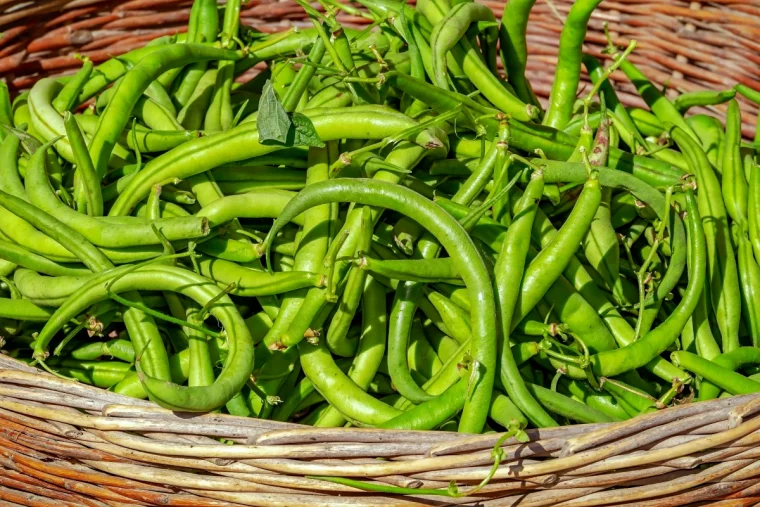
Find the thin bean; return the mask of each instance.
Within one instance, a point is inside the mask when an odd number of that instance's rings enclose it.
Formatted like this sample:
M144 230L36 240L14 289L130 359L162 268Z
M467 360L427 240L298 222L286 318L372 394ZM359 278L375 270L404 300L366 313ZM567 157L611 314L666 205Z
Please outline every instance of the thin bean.
M700 376L724 390L734 395L754 393L760 391L760 383L752 380L727 368L698 356L698 355L683 351L676 351L671 354L671 359L677 364L691 371Z
M549 102L549 107L543 120L543 124L559 129L563 128L571 119L572 109L580 80L580 75L582 52L582 46L586 33L588 23L592 13L601 0L581 0L574 3L566 19L560 36L559 49L559 64L556 71Z
M725 103L734 98L736 90L709 91L686 92L680 95L673 101L675 108L682 114L692 107L703 106L711 106Z
M723 141L721 167L722 165L722 192L727 211L732 220L740 225L743 229L747 227L748 213L748 199L749 189L743 168L740 152L741 126L741 119L738 102L732 99L729 103L726 119L726 132Z
M723 203L720 184L703 150L681 129L674 128L671 135L678 145L687 155L692 171L696 174L699 187L698 198L699 211L703 221L708 252L708 267L710 300L722 338L722 351L727 352L739 347L740 297L740 288L736 260L730 234L726 209Z

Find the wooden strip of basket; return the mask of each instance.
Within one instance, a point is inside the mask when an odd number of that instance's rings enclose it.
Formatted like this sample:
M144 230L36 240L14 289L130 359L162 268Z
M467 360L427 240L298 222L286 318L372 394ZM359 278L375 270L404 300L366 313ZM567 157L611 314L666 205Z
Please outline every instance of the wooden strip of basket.
M683 405L619 423L574 426L527 431L531 442L504 441L504 458L492 480L480 490L472 491L493 466L491 451L500 434L470 435L442 432L382 431L356 428L321 429L286 423L212 414L176 414L154 405L42 373L12 359L0 356L0 506L17 504L38 506L165 505L217 506L228 505L279 506L400 506L463 505L502 506L672 506L702 503L712 505L754 505L760 497L760 394ZM321 480L317 476L353 477L371 484L410 488L412 495L379 494ZM463 495L457 499L431 495L423 489L445 490L453 480Z
M738 82L760 91L760 4L755 0L721 0L717 2L702 2L683 0L604 0L591 19L585 50L599 57L606 42L601 26L607 22L617 44L624 45L631 39L639 41L639 48L631 58L647 76L660 86L667 86L667 95L672 97L681 92L709 89L727 89ZM191 0L0 0L0 76L16 90L28 89L41 77L73 72L81 63L73 54L80 53L100 62L140 46L153 37L185 31ZM530 58L528 69L530 79L540 99L546 101L553 81L559 34L573 0L538 0L531 14L528 31ZM249 0L241 12L243 23L268 32L282 30L290 26L309 26L302 9L292 1ZM740 97L744 137L754 137L758 106ZM641 106L642 102L619 71L612 78L622 89L621 99L626 105ZM725 113L724 105L692 110L720 117ZM482 0L500 17L504 2ZM351 26L367 21L355 16L344 16L341 20Z

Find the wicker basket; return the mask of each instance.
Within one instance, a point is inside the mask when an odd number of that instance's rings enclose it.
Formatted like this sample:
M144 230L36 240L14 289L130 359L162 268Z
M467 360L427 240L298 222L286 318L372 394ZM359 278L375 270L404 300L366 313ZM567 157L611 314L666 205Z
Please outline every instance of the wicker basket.
M529 431L530 443L508 440L503 444L504 460L492 480L475 495L456 498L415 494L401 496L381 495L313 478L317 476L354 477L373 484L411 488L446 488L454 480L464 494L479 483L493 465L491 450L500 436L495 434L473 436L446 432L421 432L362 429L320 429L285 423L228 416L173 413L151 404L44 374L14 360L0 357L0 499L24 505L147 505L217 506L235 504L261 506L424 506L461 504L489 506L617 506L734 505L754 505L760 501L760 396L742 396L676 407L615 424L584 425ZM218 442L220 438L235 442L234 447Z
M416 494L402 496L372 493L318 479L311 476L355 477L373 484L411 488L445 489L453 480L464 494L480 482L493 465L492 449L499 435L472 436L441 432L397 432L345 428L326 430L284 423L226 416L172 413L145 401L132 399L42 373L19 362L0 356L0 507L7 505L183 505L331 506L412 505L586 506L755 505L760 501L760 396L744 396L679 406L617 424L576 426L528 431L530 443L504 442L504 460L491 481L473 496L457 498ZM592 18L586 50L599 56L605 41L600 29L606 20L620 45L634 37L641 44L632 59L657 84L667 83L671 93L709 88L722 89L740 82L760 91L760 7L755 0L721 0L708 4L655 0L627 0L617 3L606 0ZM72 54L83 53L97 63L143 45L153 37L185 30L191 0L0 0L0 76L16 91L28 88L42 76L70 73L81 64ZM529 78L542 100L550 93L561 21L572 2L539 0L531 16ZM243 22L265 31L277 31L292 25L308 25L296 3L250 0L242 12ZM629 105L642 105L623 75L613 75L622 100ZM745 137L753 136L758 112L755 105L742 101ZM344 15L342 22L359 25L367 20ZM503 3L487 2L499 15ZM721 117L721 106L705 112ZM219 439L235 442L234 446L221 444Z

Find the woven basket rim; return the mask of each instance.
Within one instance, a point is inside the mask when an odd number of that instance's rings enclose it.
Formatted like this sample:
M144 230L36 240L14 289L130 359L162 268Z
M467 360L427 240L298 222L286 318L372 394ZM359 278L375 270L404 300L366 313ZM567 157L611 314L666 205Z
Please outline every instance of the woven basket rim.
M3 478L19 471L38 476L44 466L47 481L59 476L94 499L116 492L129 498L152 498L152 504L193 499L198 506L213 500L251 505L271 505L251 500L265 494L291 505L343 505L389 505L424 505L431 497L425 494L391 497L317 479L311 475L351 477L379 484L446 487L449 480L456 480L465 491L479 482L490 469L491 449L502 434L469 435L436 431L421 432L351 428L323 429L294 424L217 414L181 414L162 409L145 400L137 400L41 372L17 360L0 355L0 465L11 458L16 470L0 466L0 500L14 496L14 490L3 489ZM760 446L760 393L678 406L620 422L527 430L531 442L521 443L512 438L501 444L507 458L484 489L456 501L486 505L525 501L530 505L665 505L683 505L697 501L736 496L753 499L760 494ZM236 445L220 444L211 438L231 439Z

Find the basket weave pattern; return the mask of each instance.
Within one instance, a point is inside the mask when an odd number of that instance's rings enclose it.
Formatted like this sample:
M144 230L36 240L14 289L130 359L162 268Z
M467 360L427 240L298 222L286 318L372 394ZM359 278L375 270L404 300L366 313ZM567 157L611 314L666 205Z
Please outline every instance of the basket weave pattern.
M606 42L602 29L607 21L617 44L625 47L630 39L637 39L639 47L630 58L656 84L669 87L668 96L687 91L730 88L738 82L760 91L760 4L755 0L719 0L715 2L691 2L683 0L605 0L592 16L586 40L586 51L599 57ZM27 89L42 76L71 73L82 64L73 54L84 54L97 63L144 45L151 38L186 31L192 0L0 0L0 30L4 31L0 41L0 75L14 89ZM540 99L546 100L550 91L557 59L558 38L573 0L538 0L531 14L528 30L529 61L527 70L530 81ZM249 0L241 11L241 22L267 32L282 30L290 26L309 27L310 23L301 8L293 1ZM645 106L621 71L612 76L624 104L634 106ZM739 97L742 109L744 137L753 137L758 113L757 106ZM367 19L342 14L340 21L349 25L367 24ZM694 111L723 117L726 106L717 106ZM482 0L500 17L505 2Z
M500 435L494 434L472 436L445 432L421 432L339 428L326 430L285 423L220 415L177 414L151 404L44 374L14 360L0 357L0 499L24 505L168 505L201 506L243 505L266 506L424 506L461 504L491 506L634 506L717 505L755 505L760 499L760 395L742 396L677 407L613 424L582 425L529 431L530 443L503 442L504 460L491 481L474 495L458 498L424 495L393 496L367 492L309 477L314 476L354 477L375 484L414 488L446 488L454 480L463 492L479 483L493 465L492 449ZM235 442L234 447L220 443L220 438Z
M284 423L227 416L174 414L152 404L59 379L0 356L0 506L149 505L219 506L232 504L270 506L337 506L477 504L487 506L585 506L756 505L760 499L760 396L744 396L676 407L621 423L528 431L531 440L527 445L511 440L504 443L504 460L492 480L472 497L451 498L418 494L401 497L368 492L316 479L309 476L353 477L372 483L411 488L445 489L453 480L465 494L482 480L494 464L491 451L499 435L472 436L440 432L395 432L345 428L326 430ZM667 84L669 94L700 89L726 89L739 82L760 91L760 7L755 0L720 0L710 3L646 0L604 1L592 18L585 50L599 57L606 42L601 26L607 21L618 45L636 39L640 46L631 58L657 85ZM15 91L26 89L43 76L71 73L82 64L73 54L85 54L97 63L144 45L150 38L185 31L192 0L0 0L0 75ZM572 2L568 0L537 1L529 26L529 79L543 101L551 89L561 23ZM301 8L289 1L249 0L242 12L242 23L270 32L309 24ZM611 76L624 104L644 106L622 73ZM754 134L758 108L740 98L746 138ZM364 18L342 15L341 21L350 25L366 24ZM723 106L719 106L699 111L722 117ZM485 2L500 16L503 2Z

